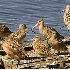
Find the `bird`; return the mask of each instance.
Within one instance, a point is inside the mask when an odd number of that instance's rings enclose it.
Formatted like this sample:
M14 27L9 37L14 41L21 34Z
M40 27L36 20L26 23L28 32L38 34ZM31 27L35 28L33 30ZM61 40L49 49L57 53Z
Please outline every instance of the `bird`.
M17 42L21 43L22 41L26 36L26 31L25 31L27 28L25 24L20 24L19 27L20 28L16 31L12 33L2 41L6 40L9 41L9 40L13 41L17 41Z
M44 23L44 19L42 18L40 18L35 26L32 27L33 30L37 25L39 27L39 31L42 36L46 39L48 39L52 36L54 36L56 38L60 39L64 39L64 36L60 35L55 29L49 26L45 26Z
M50 56L50 52L51 48L49 44L48 44L46 40L44 41L41 40L39 35L35 35L33 39L30 40L33 40L32 45L35 52L40 55L44 57Z
M68 51L68 49L65 43L66 42L64 42L61 40L54 39L53 37L49 39L48 42L52 48L53 49L54 49L58 51L65 51L63 52Z
M63 19L64 17L64 22L68 29L69 32L70 28L70 5L66 5L66 8L64 12Z
M33 30L37 25L39 27L39 31L42 36L48 41L48 45L49 43L53 50L54 49L58 51L67 51L67 47L66 46L63 42L62 39L64 39L64 36L60 35L54 28L47 26L44 25L44 19L42 18L40 18L35 26L32 27Z
M3 38L7 37L8 35L12 33L10 29L9 31L9 28L5 25L1 23L0 24L0 37Z
M12 33L11 29L10 31L9 28L7 26L1 23L0 24L0 40L2 40L6 37ZM1 47L0 49L2 50L4 48Z
M25 29L27 28L25 24L20 24L19 26L19 30L17 30L17 31L10 34L10 35L0 42L0 43L3 48L3 49L6 53L8 55L12 58L20 59L18 58L22 57L22 54L24 54L23 58L24 56L25 58L25 55L24 52L25 54L24 49L22 52L22 43L21 43L24 38L25 38L26 34Z
M23 49L23 45L22 44L15 41L5 41L7 40L3 41L1 45L3 48L3 49L9 57L16 59L25 58L27 54L24 54L27 52Z

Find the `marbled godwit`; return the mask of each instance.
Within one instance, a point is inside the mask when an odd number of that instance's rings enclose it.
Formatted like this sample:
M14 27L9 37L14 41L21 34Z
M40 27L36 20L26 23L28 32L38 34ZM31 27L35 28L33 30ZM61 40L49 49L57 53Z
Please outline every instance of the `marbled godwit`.
M5 37L9 36L8 35L12 33L9 29L9 28L5 26L5 25L0 23L0 37L3 37L1 38Z
M17 58L17 59L22 56L19 54L22 54L22 45L20 43L22 40L22 38L23 40L26 35L25 30L27 28L25 24L20 24L19 26L19 30L15 32L12 33L2 41L0 43L2 46L4 50L9 56L13 58ZM24 53L25 53L25 52L24 51Z
M70 5L67 5L65 10L64 13L64 17L63 15L64 21L68 29L69 31L70 29Z
M40 36L36 35L32 40L34 40L32 44L33 48L37 54L41 55L41 56L45 57L49 56L50 52L50 47L48 43L47 44L47 40L46 42L40 40Z
M19 42L8 40L10 41L4 40L6 41L2 41L2 43L1 43L3 48L7 55L11 57L12 58L18 59L21 58L26 58L24 57L28 55L26 53L23 49L22 44L17 43Z
M19 30L17 30L17 31L12 33L7 37L3 40L5 40L10 41L8 40L14 41L14 40L18 42L23 42L21 41L25 38L26 34L25 29L27 28L25 24L20 24L19 26Z
M57 37L56 39L52 37L48 40L48 42L52 48L58 51L68 51L68 48L67 48L65 43L61 40L57 40Z
M66 50L67 52L67 47L65 45L61 40L62 39L64 39L64 37L58 33L55 29L48 26L44 26L44 20L43 19L39 19L37 23L32 29L38 25L39 27L39 31L41 35L42 33L42 36L46 39L47 39L48 42L52 48L57 50L60 51L64 50L65 51Z
M57 32L54 28L48 26L44 26L44 21L41 17L41 19L39 19L37 23L32 29L36 27L38 24L39 28L40 35L41 33L42 35L45 39L47 39L53 36L56 38L61 39L65 38Z

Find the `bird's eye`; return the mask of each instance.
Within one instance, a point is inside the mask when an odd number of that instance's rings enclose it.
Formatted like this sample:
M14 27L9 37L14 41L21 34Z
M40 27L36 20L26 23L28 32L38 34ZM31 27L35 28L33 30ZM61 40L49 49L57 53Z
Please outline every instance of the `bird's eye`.
M39 20L39 22L40 22L40 21Z

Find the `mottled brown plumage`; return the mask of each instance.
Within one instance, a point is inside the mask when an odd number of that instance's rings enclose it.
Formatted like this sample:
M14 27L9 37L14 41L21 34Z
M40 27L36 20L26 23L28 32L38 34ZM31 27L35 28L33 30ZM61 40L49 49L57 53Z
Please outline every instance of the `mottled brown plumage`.
M18 59L22 58L26 58L24 57L27 56L26 50L25 52L23 49L23 48L22 44L17 43L19 42L11 41L7 42L9 41L3 41L2 44L2 46L7 55L11 57L12 58Z
M12 33L9 29L9 28L5 26L5 25L0 23L0 37L2 38L6 37L10 34Z
M42 33L42 35L45 39L49 39L50 37L54 36L54 38L61 39L65 38L57 32L54 28L48 26L44 26L44 19L40 18L42 19L39 19L37 23L33 28L38 25L39 27L39 31L41 35Z
M3 40L8 40L6 41L10 40L13 41L22 42L23 38L24 39L26 35L25 29L27 28L25 24L20 24L19 26L19 30L17 30L17 31L12 33L7 37Z
M20 24L19 26L19 30L17 30L17 31L10 34L10 35L0 42L4 50L10 57L20 59L18 58L22 58L22 56L25 57L26 53L25 55L26 52L23 50L22 49L22 44L19 43L22 42L23 39L25 38L26 34L25 32L26 26L25 24ZM22 54L23 54L23 55L22 55Z
M41 17L41 19L39 19L37 23L33 28L37 26L38 24L39 28L39 31L42 36L46 39L47 39L48 42L52 48L58 51L67 51L67 47L65 45L62 41L61 39L64 39L64 37L58 33L55 29L48 26L44 26L44 21Z
M61 40L54 39L53 37L49 39L48 42L52 48L53 49L57 50L58 51L68 51L68 48L67 48L65 43Z
M41 41L40 36L36 35L33 39L34 40L32 44L33 45L33 49L34 49L36 53L42 56L49 56L50 52L50 47L47 42L48 41Z
M65 24L67 27L69 31L70 29L70 5L67 5L65 11L64 12L64 16L63 16Z

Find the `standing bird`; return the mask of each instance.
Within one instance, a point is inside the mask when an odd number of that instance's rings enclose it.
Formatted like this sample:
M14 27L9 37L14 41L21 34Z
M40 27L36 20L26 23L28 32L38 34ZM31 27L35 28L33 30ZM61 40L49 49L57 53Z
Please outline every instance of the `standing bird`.
M23 48L23 45L17 42L18 41L14 41L8 40L10 41L4 40L6 41L2 41L1 45L6 53L9 57L17 59L24 58L27 56L26 52Z
M3 40L5 40L9 41L9 40L13 41L17 41L17 42L21 43L24 38L25 38L26 34L25 30L27 29L26 25L24 24L20 24L19 26L19 30L17 30L17 31L12 33L7 37Z
M67 27L69 31L70 29L70 5L67 5L65 11L64 12L64 16L63 16L65 24Z
M36 27L38 24L39 28L39 31L42 36L46 39L52 48L58 51L67 51L67 47L65 45L62 41L63 38L64 40L64 37L58 33L55 29L48 26L44 26L44 21L41 17L41 19L39 19L37 23L32 29Z
M39 31L42 36L46 39L48 39L53 36L54 37L60 39L64 39L64 37L57 32L54 28L48 26L44 26L44 19L40 18L37 23L32 29L36 27L37 26L39 26Z
M53 37L51 37L48 41L48 42L52 48L53 49L57 50L58 51L68 51L68 48L67 48L65 43L61 40L58 40L56 37L56 39Z
M41 37L37 35L32 39L33 41L32 45L33 47L33 48L37 54L42 55L40 56L46 57L50 55L50 47L48 43L46 42L48 41L43 41L39 38Z
M5 26L5 25L0 23L0 37L2 38L6 37L10 34L12 33L9 29L9 28Z
M22 55L21 55L23 51L22 50L22 44L20 44L25 37L26 35L25 29L27 28L25 24L20 24L19 26L19 30L17 30L17 31L12 33L2 41L0 43L1 44L3 48L6 53L7 54L11 57L13 58L17 58L17 59L21 57ZM25 53L24 51L23 55L24 53Z

